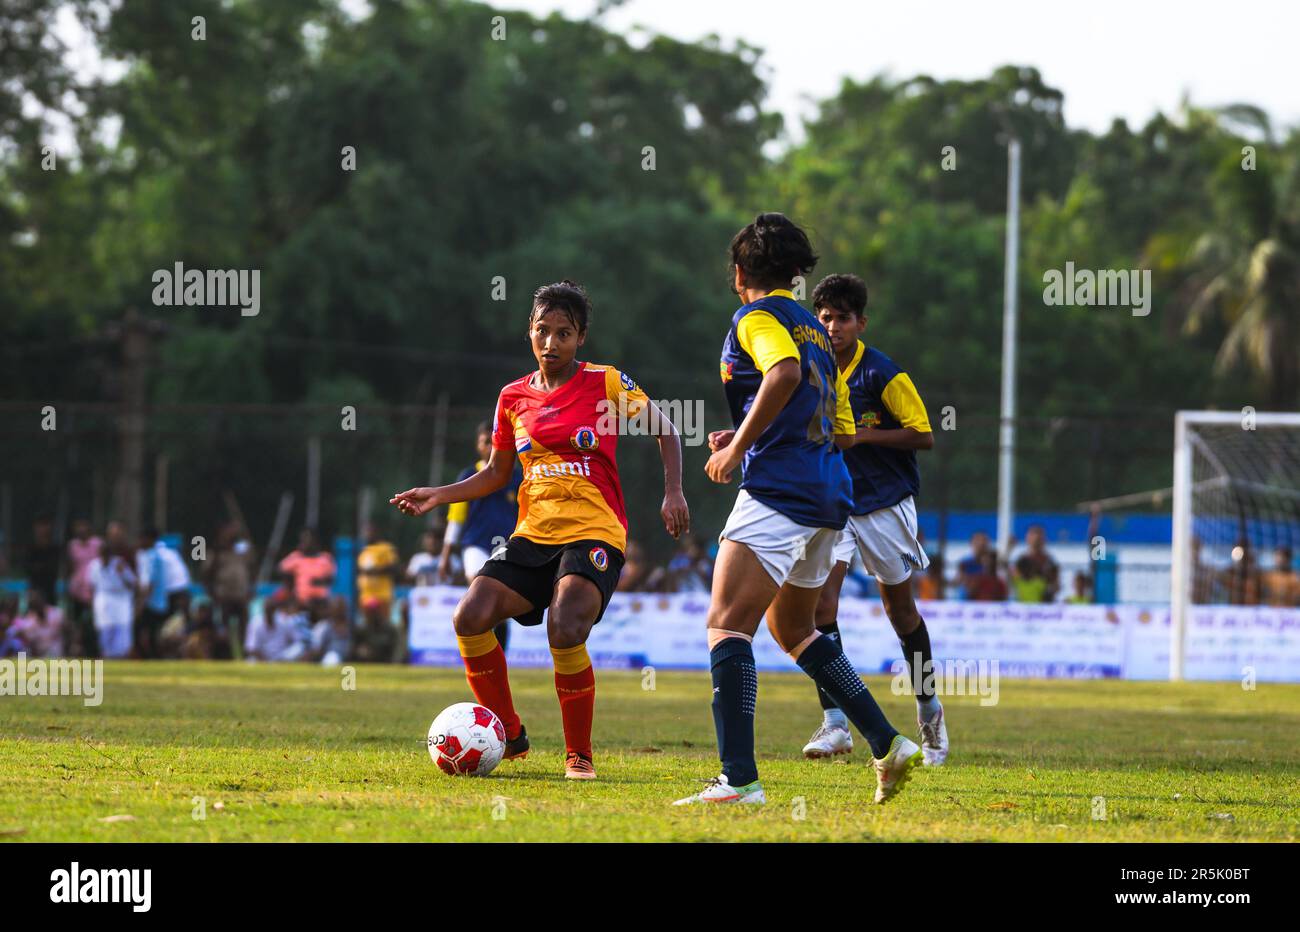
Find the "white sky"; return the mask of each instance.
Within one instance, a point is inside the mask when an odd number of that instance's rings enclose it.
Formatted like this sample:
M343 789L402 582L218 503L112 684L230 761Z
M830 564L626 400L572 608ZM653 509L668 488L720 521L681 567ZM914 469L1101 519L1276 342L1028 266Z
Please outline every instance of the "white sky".
M1248 101L1266 109L1277 128L1300 125L1300 3L1295 0L1079 0L930 0L881 3L874 0L632 0L605 15L606 25L623 34L636 24L685 41L715 33L728 43L738 37L765 50L763 61L771 68L769 105L787 116L787 129L797 129L797 118L815 112L808 101L834 95L845 75L862 80L883 71L899 79L925 73L936 78L970 79L988 76L998 64L1036 65L1047 84L1064 92L1066 121L1072 127L1104 132L1118 115L1135 128L1157 111L1174 114L1185 94L1201 107ZM597 0L499 0L495 5L544 15L556 10L574 19L593 13Z

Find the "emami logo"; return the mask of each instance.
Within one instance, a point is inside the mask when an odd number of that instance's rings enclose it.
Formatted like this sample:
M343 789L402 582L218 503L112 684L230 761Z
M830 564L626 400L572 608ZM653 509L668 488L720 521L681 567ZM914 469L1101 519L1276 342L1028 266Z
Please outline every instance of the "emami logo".
M151 904L151 869L80 869L79 862L73 861L69 870L57 869L50 874L51 883L50 900L55 903L131 903L134 913L149 912Z

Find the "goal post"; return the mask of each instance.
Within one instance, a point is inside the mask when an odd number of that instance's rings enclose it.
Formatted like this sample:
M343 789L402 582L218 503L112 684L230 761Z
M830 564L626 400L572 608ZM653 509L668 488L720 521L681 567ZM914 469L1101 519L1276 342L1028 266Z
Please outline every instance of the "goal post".
M1266 596L1260 558L1274 560L1273 554L1300 549L1300 413L1257 412L1250 408L1239 411L1180 411L1175 415L1173 456L1170 680L1184 678L1186 637L1193 604L1260 604Z

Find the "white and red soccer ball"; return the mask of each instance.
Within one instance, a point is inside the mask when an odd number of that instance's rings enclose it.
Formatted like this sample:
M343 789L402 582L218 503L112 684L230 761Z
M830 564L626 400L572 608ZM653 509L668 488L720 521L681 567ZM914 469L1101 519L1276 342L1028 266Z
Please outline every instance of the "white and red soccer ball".
M501 762L505 748L505 731L500 719L490 710L474 703L464 702L450 705L435 718L428 732L428 749L433 762L444 772L451 775L486 776Z

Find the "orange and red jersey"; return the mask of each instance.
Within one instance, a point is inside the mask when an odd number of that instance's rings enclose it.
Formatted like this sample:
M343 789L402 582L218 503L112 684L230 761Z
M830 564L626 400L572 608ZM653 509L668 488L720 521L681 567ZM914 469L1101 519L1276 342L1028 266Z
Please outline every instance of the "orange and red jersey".
M627 520L615 457L621 417L638 417L650 400L631 378L613 367L581 362L575 376L550 393L531 387L532 373L504 387L499 397L494 423L493 446L499 450L514 449L521 460L523 479L519 489L519 519L514 534L539 544L562 544L585 539L601 540L622 551L626 548Z

